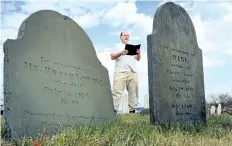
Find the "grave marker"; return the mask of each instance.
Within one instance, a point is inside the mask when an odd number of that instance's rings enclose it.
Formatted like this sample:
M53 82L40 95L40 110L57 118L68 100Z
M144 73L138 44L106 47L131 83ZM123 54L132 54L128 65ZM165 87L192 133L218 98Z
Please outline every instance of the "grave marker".
M144 109L145 109L149 108L149 99L148 95L145 95L144 98Z
M100 124L106 121L111 122L115 120L115 113L113 110L113 103L108 72L106 68L102 66L96 55L92 42L82 28L71 19L57 12L48 10L44 10L34 13L25 20L20 27L17 40L7 40L4 44L4 114L6 121L8 136L14 139L29 135L42 134L44 128L46 128L48 133L55 133L57 128L61 127L70 126L77 124L89 124L91 123Z
M204 79L203 73L202 52L198 45L195 30L192 22L186 11L180 6L171 2L167 2L159 7L156 12L154 17L152 34L147 36L148 51L147 49L148 61L149 91L149 96L151 123L156 124L165 124L180 123L184 124L189 123L205 123L206 119L205 106Z
M213 115L216 113L216 107L213 105L212 105L210 110L210 114Z
M217 114L220 115L221 115L222 109L221 104L218 104L217 109Z

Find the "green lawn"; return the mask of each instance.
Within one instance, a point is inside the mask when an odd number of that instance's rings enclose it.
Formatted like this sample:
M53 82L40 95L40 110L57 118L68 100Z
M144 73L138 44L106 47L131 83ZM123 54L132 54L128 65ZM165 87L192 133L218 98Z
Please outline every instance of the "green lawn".
M131 115L123 115L117 117L117 121L115 123L107 124L103 126L87 127L76 127L65 130L56 135L47 138L46 140L42 141L42 145L51 146L111 146L109 145L122 146L128 145L133 146L149 146L153 145L162 146L232 146L232 116L228 115L216 116L207 118L207 126L204 128L195 128L191 127L185 128L181 127L174 129L172 128L168 130L157 126L151 126L149 123L149 116ZM1 146L24 145L33 145L31 136L14 142L13 141L1 140ZM1 136L4 137L4 123L2 121Z

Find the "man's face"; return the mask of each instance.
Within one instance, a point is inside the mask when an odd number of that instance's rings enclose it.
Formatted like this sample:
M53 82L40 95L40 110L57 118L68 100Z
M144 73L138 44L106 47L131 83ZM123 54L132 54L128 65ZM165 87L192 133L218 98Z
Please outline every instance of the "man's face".
M120 38L123 43L127 44L129 42L129 38L130 36L128 32L123 32L121 37Z

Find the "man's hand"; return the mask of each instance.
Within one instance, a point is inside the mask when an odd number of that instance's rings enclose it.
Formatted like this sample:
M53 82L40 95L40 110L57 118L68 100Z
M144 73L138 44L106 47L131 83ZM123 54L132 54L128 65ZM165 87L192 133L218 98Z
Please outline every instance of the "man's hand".
M137 49L136 53L138 54L136 55L140 55L141 51L140 53L140 49Z
M138 62L141 58L141 54L140 49L137 49L136 53L137 53L136 57L135 57Z
M125 55L128 54L128 50L124 50L120 52L115 54L111 54L111 60L115 60L121 56L121 55Z
M127 55L128 54L128 50L124 50L120 52L122 56L123 55Z

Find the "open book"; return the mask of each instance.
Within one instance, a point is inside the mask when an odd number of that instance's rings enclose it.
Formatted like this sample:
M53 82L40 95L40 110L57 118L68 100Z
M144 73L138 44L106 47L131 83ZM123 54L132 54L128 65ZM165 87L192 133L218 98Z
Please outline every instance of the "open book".
M125 50L128 50L128 54L126 55L136 55L137 53L136 52L139 48L140 50L141 44L137 45L127 44L126 43Z

